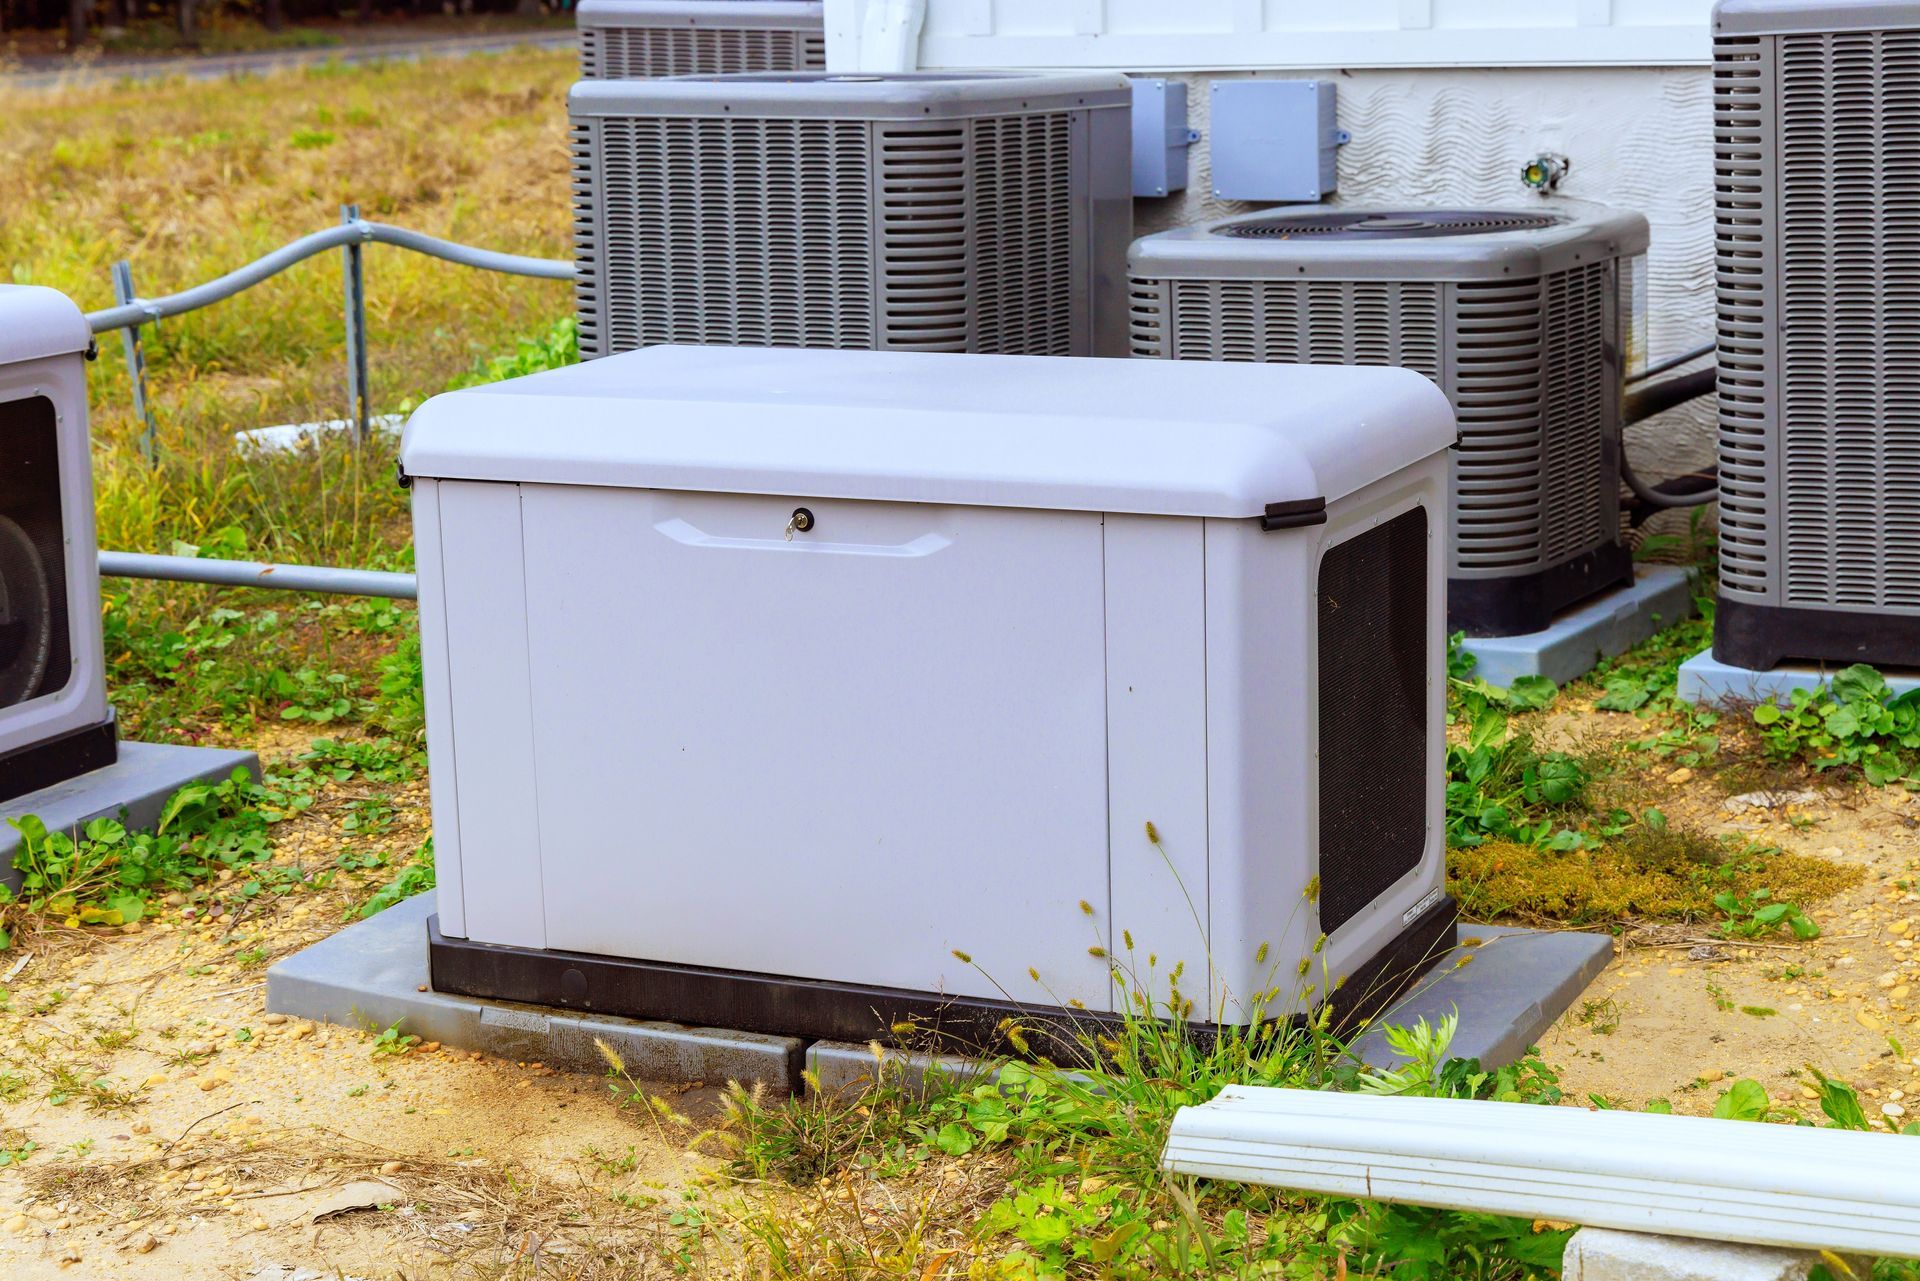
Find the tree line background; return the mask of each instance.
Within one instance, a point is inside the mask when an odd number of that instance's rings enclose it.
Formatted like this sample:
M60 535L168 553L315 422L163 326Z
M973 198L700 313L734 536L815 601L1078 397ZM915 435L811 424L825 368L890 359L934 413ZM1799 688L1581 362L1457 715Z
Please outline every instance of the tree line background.
M376 14L507 13L534 15L543 11L541 0L166 0L165 4L144 0L0 0L0 30L65 28L70 48L84 42L93 27L125 27L136 18L169 17L184 40L193 40L198 24L212 13L256 20L268 31L281 31L288 23L337 18L372 19Z

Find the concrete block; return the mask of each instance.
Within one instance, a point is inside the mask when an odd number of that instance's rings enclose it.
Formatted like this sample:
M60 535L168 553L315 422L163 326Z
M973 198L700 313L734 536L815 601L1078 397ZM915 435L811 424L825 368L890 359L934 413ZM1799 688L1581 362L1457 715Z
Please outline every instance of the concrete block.
M864 1092L882 1077L911 1091L922 1091L937 1080L965 1080L985 1073L990 1066L982 1060L962 1056L914 1052L885 1047L878 1058L870 1045L817 1040L806 1048L805 1064L822 1094L835 1095Z
M1561 615L1545 630L1516 636L1464 639L1463 648L1477 657L1476 674L1496 686L1506 687L1519 677L1540 675L1563 685L1591 671L1602 658L1618 655L1694 612L1692 571L1680 566L1652 565L1637 567L1633 585L1615 589Z
M1563 1258L1563 1281L1804 1281L1821 1258L1811 1252L1715 1242L1586 1227L1573 1234Z
M1823 667L1806 664L1789 664L1763 671L1735 667L1715 660L1710 648L1680 664L1677 675L1676 694L1685 701L1727 707L1749 706L1770 699L1786 706L1794 689L1816 689L1829 683L1834 673L1845 665ZM1898 695L1920 687L1920 673L1910 672L1883 673L1890 688Z
M1376 1020L1376 1024L1409 1026L1424 1016L1431 1024L1456 1010L1459 1022L1450 1052L1453 1057L1476 1058L1489 1069L1520 1059L1603 970L1612 955L1612 941L1607 935L1461 924L1458 928L1461 944ZM1357 1040L1355 1051L1373 1067L1394 1067L1405 1061L1390 1051L1378 1026Z
M19 846L19 834L6 820L33 814L51 830L70 831L98 817L115 818L134 829L154 827L167 800L182 787L196 782L225 780L235 768L244 768L258 778L260 767L257 755L251 751L122 741L115 763L0 804L0 880L11 889L19 888L19 874L13 869L13 857Z
M643 1080L759 1083L783 1090L799 1089L803 1042L796 1038L768 1036L442 994L429 990L426 920L435 908L431 892L406 901L335 934L279 962L268 971L268 1010L302 1018L365 1029L383 1028L399 1021L404 1032L460 1049L585 1071L605 1070L594 1039L604 1040L617 1051L632 1076Z

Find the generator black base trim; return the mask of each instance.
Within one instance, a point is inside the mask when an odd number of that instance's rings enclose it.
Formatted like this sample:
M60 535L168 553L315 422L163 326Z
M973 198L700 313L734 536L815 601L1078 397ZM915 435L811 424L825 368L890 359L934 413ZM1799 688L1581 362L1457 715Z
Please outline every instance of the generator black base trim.
M1632 552L1623 544L1613 542L1536 573L1498 578L1449 578L1447 610L1449 630L1465 632L1469 637L1498 637L1527 634L1547 629L1559 613L1605 590L1633 583Z
M917 1047L998 1053L1014 1049L1007 1040L1008 1020L1018 1025L1030 1050L1064 1062L1083 1057L1073 1026L1105 1028L1118 1020L1112 1014L896 989L448 939L441 933L437 914L428 919L430 984L438 992L764 1034L858 1043L910 1041ZM1331 994L1335 1028L1351 1028L1386 1011L1414 980L1455 946L1457 906L1446 897L1415 920ZM1214 1025L1192 1024L1188 1030L1203 1040L1217 1030Z
M105 721L0 755L0 802L8 801L115 763L118 753L116 720L111 713Z
M1717 605L1712 653L1716 661L1751 670L1769 670L1789 660L1851 665L1860 662L1882 667L1920 667L1920 617L1898 614L1757 605L1721 596Z

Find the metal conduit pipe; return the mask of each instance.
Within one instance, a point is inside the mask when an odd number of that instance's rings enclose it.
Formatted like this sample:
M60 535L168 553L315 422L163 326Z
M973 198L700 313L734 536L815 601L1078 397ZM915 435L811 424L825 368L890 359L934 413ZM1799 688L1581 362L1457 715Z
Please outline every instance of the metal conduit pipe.
M1645 381L1697 359L1713 354L1717 348L1715 342L1708 342L1650 366L1630 376L1627 381L1631 384Z
M413 600L417 598L417 580L413 574L369 570L132 553L104 550L98 553L99 571L105 577L142 579Z
M558 280L573 280L575 270L571 261L548 260L475 248L409 230L357 219L305 236L212 281L157 299L138 299L123 305L88 313L88 323L95 334L139 325L188 312L231 297L311 257L353 243L383 243L464 265L512 274Z
M1717 368L1707 368L1631 389L1626 393L1622 414L1623 426L1639 422L1654 415L1713 392L1716 386ZM1646 483L1631 469L1623 441L1620 453L1621 479L1642 503L1656 509L1686 508L1706 505L1719 499L1717 482L1704 489L1695 488L1696 478L1684 477L1660 484L1673 487L1677 482L1688 482L1681 488L1664 488ZM1702 353L1694 353L1665 363L1662 368L1670 367Z

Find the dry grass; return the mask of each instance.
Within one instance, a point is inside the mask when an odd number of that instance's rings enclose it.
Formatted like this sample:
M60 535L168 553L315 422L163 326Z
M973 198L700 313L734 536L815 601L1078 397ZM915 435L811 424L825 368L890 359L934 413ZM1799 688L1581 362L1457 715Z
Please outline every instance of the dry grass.
M204 1134L190 1132L149 1159L111 1164L69 1159L24 1166L25 1184L34 1197L112 1216L122 1237L135 1237L156 1221L179 1215L182 1186L192 1182L230 1186L228 1195L270 1224L300 1223L327 1192L364 1179L396 1187L402 1196L381 1223L392 1236L421 1251L467 1263L481 1273L505 1268L507 1275L547 1275L511 1269L552 1265L566 1270L584 1262L625 1267L624 1276L646 1275L646 1261L658 1257L659 1218L645 1198L616 1199L593 1169L580 1165L557 1171L397 1152L316 1126L263 1130L211 1128Z
M340 204L355 202L372 218L503 251L561 259L569 254L565 91L575 72L569 51L521 52L420 64L330 66L215 82L166 81L37 92L0 90L0 162L10 186L0 217L0 258L13 282L56 286L90 309L112 305L109 266L126 257L142 295L156 296L211 279L296 237L336 222ZM233 300L147 330L150 382L164 438L176 451L197 455L215 435L254 426L340 415L344 408L339 259L325 254ZM570 310L567 285L479 272L385 247L373 247L366 266L374 406L387 411L436 390L452 376ZM91 375L94 433L124 454L135 429L118 341L108 341Z

